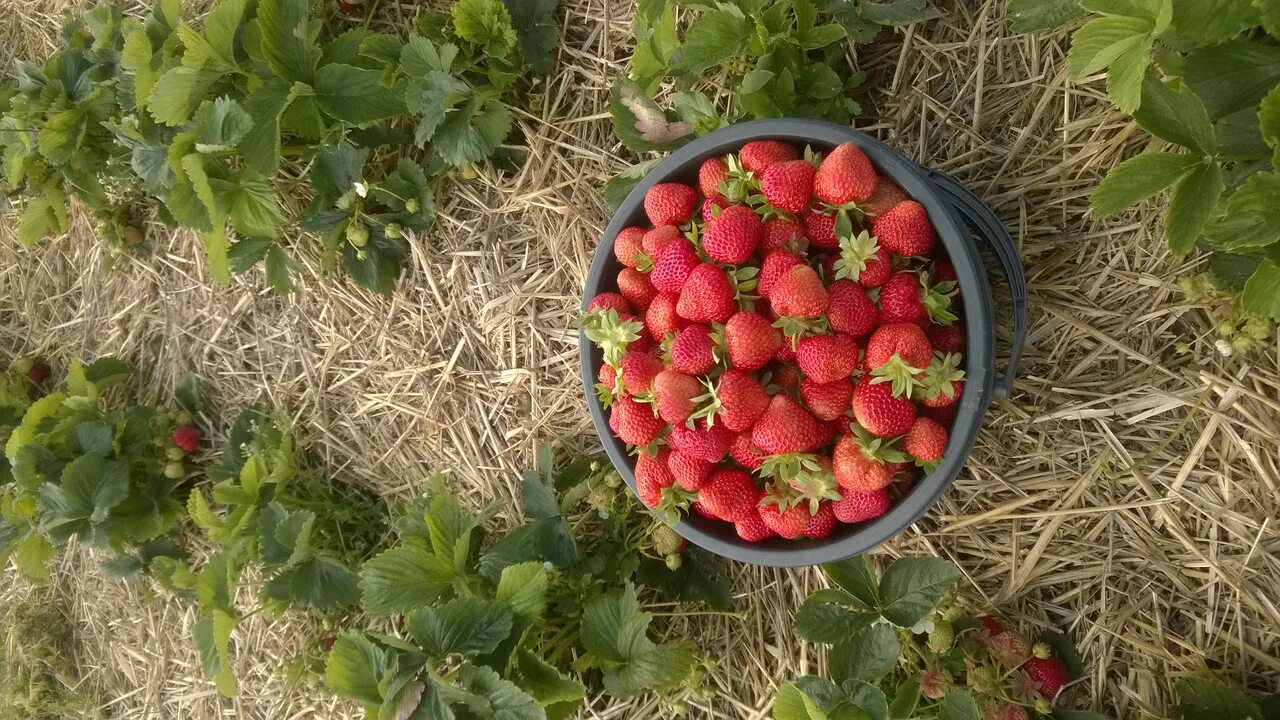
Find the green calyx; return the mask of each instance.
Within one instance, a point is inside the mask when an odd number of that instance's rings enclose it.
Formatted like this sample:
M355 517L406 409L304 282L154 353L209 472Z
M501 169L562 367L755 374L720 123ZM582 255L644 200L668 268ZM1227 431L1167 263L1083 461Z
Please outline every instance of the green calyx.
M652 510L661 520L669 525L673 525L677 523L682 515L697 498L697 492L686 490L678 484L674 484L662 490L661 499L658 506Z
M833 471L819 463L816 455L804 453L784 453L766 457L758 471L762 476L772 478L772 489L761 504L777 504L782 511L807 502L811 514L816 513L821 502L825 500L838 500L840 496Z
M909 396L919 383L923 369L914 367L903 360L899 354L895 353L889 360L879 367L872 370L871 384L890 382L892 394L896 397L904 397Z
M965 379L965 371L958 369L963 356L954 353L944 355L937 353L930 364L924 371L923 375L916 387L916 393L919 398L932 399L952 390L953 382Z
M753 173L746 170L734 153L725 157L729 170L728 176L720 182L719 189L721 194L732 203L744 203L751 196L759 193L760 185Z
M580 324L589 340L602 349L606 363L615 367L631 342L638 340L644 326L637 320L622 321L614 308L585 314L580 320Z
M825 316L817 318L804 318L792 316L779 316L778 320L774 321L773 326L779 328L790 339L793 351L797 346L799 339L807 335L828 333L829 324Z
M930 318L936 323L943 325L948 325L955 322L958 318L951 309L952 298L956 296L958 289L955 281L943 281L930 286L922 274L921 280L923 291L925 308Z
M723 410L723 405L718 393L718 384L708 378L704 378L701 382L706 387L707 392L692 399L698 405L694 412L690 414L688 421L691 427L695 419L704 419L708 428L712 427L716 418Z
M858 447L864 456L873 461L884 463L899 463L908 461L908 456L895 446L900 438L883 438L875 437L859 425L853 424L853 431Z
M847 220L847 215L841 213L837 218L837 237L840 242L840 256L836 261L834 267L837 279L848 279L856 282L871 260L875 258L879 248L878 241L865 230L853 236L851 229L848 234L841 234L841 219Z

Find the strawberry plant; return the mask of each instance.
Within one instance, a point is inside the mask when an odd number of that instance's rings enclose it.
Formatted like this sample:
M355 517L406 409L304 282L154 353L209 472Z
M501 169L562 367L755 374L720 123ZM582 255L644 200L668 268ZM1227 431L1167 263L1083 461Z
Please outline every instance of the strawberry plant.
M490 543L484 527L495 511L467 512L438 476L396 522L398 544L367 562L361 572L362 606L372 616L393 618L403 637L352 630L338 637L328 658L327 683L334 692L364 705L369 717L566 718L575 716L587 697L587 684L599 681L609 694L623 697L656 691L677 705L685 692L704 692L699 683L707 663L687 640L661 643L652 639L652 615L643 609L637 584L668 589L722 608L728 601L728 587L718 564L702 552L686 550L678 538L667 537L642 514L633 513L615 470L596 458L581 459L557 470L548 447L539 452L539 470L523 477L523 504L527 521Z
M331 35L310 0L219 0L198 28L182 19L178 0L158 0L144 19L126 18L106 3L64 28L64 48L41 68L21 64L16 84L0 90L0 141L5 153L6 179L22 208L19 236L26 244L67 228L67 196L77 196L108 224L108 236L130 247L143 241L132 219L154 203L162 221L201 232L210 275L220 284L262 262L269 282L280 293L291 291L294 262L282 241L294 221L322 237L324 271L342 266L354 281L379 293L393 289L410 231L427 229L433 220L435 190L449 174L465 175L492 157L507 164L520 158L501 147L513 128L506 103L529 88L527 67L546 72L555 45L554 2L518 3L514 16L500 0L458 0L447 13L424 13L419 33L405 40L359 28ZM281 198L299 191L313 200L303 218L288 218Z
M1257 701L1232 685L1208 677L1185 677L1177 681L1174 686L1175 703L1169 716L1175 720L1248 720L1252 718L1275 718L1280 711L1280 694L1273 694Z
M1163 232L1171 252L1181 256L1197 249L1211 253L1206 275L1182 281L1194 301L1222 304L1223 293L1239 293L1238 310L1231 308L1219 329L1219 349L1225 354L1248 349L1271 333L1271 321L1280 320L1280 166L1280 19L1274 3L1237 0L1211 3L1162 0L1119 2L1112 0L1009 1L1015 31L1038 31L1089 17L1074 35L1067 65L1076 81L1106 70L1108 98L1162 144L1113 167L1091 198L1094 213L1107 216L1172 188Z
M190 474L184 460L188 452L175 445L174 431L190 426L189 410L180 412L163 407L122 405L110 391L132 378L133 368L114 358L102 358L88 365L73 361L67 372L66 389L32 401L4 445L9 479L0 490L0 557L12 559L21 574L33 580L48 580L46 564L57 548L75 538L85 545L114 554L103 568L116 577L132 577L161 557L175 557L181 554L169 535L182 517L182 502Z
M1105 720L1103 716L1085 711L1054 710L1054 702L1065 684L1081 675L1080 661L1068 637L1052 632L1035 644L990 616L968 617L951 594L959 569L944 559L920 557L894 560L880 576L869 558L862 556L823 567L834 588L817 591L806 600L796 613L795 628L800 637L826 646L827 676L807 675L783 684L773 705L776 720L825 720L829 718L920 718L924 720L1019 720L1051 714L1075 720Z
M261 581L258 597L259 609L275 617L295 606L319 612L344 611L360 600L355 568L379 548L387 522L380 501L370 493L343 492L309 470L298 452L289 419L247 409L234 422L220 465L207 473L217 481L207 494L202 488L191 491L186 505L191 519L221 549L194 572L176 560L162 559L152 573L163 586L200 605L200 621L194 626L194 638L201 655L203 670L226 696L234 695L236 686L230 663L230 636L243 615L234 605L241 576L252 565Z

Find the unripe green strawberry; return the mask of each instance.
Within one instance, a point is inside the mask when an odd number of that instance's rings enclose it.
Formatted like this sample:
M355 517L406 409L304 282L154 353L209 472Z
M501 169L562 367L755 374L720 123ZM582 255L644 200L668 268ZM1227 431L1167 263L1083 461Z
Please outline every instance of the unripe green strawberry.
M664 563L669 570L673 572L678 570L682 567L683 561L681 555L677 554L669 554L664 559ZM687 711L687 705L683 711L677 711L677 714L682 714Z
M164 466L163 472L166 478L175 480L183 478L185 476L186 472L184 464L180 462L172 462Z
M603 484L595 484L589 491L586 499L589 505L593 508L600 511L609 511L612 507L616 494L614 490Z
M388 223L384 229L384 233L388 238L395 239L401 238L403 234L402 228L399 224L393 223Z
M651 535L651 541L655 553L661 556L676 555L683 552L688 542L669 526L664 523L656 523L653 528Z
M814 192L823 201L832 205L845 205L849 203L861 203L871 198L878 184L879 177L866 154L855 143L847 142L837 147L826 156L817 170L814 182Z
M1052 656L1052 650L1048 644L1043 642L1037 642L1032 647L1031 653L1035 658L1046 659Z
M983 665L972 665L967 668L966 677L968 686L977 693L984 694L995 692L1000 685L1000 678L994 667Z
M924 206L914 200L907 200L899 203L877 217L871 229L881 245L894 254L902 256L915 256L922 255L931 249L936 239L936 234Z
M166 449L166 459L172 462L180 461L187 455L181 448L175 447L170 447Z
M420 202L415 198L410 198L405 201L405 208L408 213L416 213L420 211L421 207Z
M661 183L651 187L644 196L644 205L646 213L653 225L681 225L690 219L698 200L698 192L690 186L680 183Z
M743 205L734 205L726 208L708 222L702 233L703 250L715 261L723 264L736 265L744 263L756 250L764 236L764 228L761 219L750 207Z
M928 646L930 650L937 654L942 654L951 648L954 642L954 632L951 623L944 620L936 620L934 623L934 630L928 634Z
M360 221L351 221L348 225L345 234L346 239L353 247L362 248L367 244L370 234L367 228Z
M799 213L808 207L813 195L816 170L810 162L802 159L772 164L764 173L762 179L762 192L769 204L773 207L793 215Z

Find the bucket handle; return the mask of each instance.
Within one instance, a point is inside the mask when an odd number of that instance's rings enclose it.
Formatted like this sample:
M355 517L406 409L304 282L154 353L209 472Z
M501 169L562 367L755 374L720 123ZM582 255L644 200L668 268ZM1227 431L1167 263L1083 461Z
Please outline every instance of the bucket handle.
M1026 280L1019 252L1010 234L992 208L956 179L942 172L924 168L933 184L962 216L965 221L996 255L1011 292L1013 308L1013 332L1008 363L1003 375L994 383L993 392L996 397L1005 398L1009 396L1022 353L1028 326L1028 304Z

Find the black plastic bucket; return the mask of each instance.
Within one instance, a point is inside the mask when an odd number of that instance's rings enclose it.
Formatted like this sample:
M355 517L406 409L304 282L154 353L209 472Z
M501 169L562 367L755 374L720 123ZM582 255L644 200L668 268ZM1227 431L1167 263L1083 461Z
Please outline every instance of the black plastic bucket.
M656 183L678 181L697 187L698 166L706 159L738 151L749 140L776 139L824 151L851 140L859 145L881 174L890 178L925 207L957 274L968 337L965 358L966 381L944 455L937 467L911 487L884 516L857 525L839 525L829 537L819 540L788 540L776 538L753 544L739 538L732 525L691 513L674 526L677 532L696 545L734 560L769 566L805 566L831 562L857 555L893 537L919 519L951 485L969 456L991 399L1008 396L1027 329L1027 305L1025 277L1016 246L994 211L958 181L942 173L922 167L875 138L845 126L804 119L773 119L741 123L709 134L678 149L646 175L624 200L603 234L585 283L583 307L599 292L616 291L615 279L621 267L612 250L613 239L627 226L647 224L642 198ZM601 352L580 333L579 344L584 391L598 436L614 465L635 493L634 458L608 428L607 413L594 393L595 374L602 363ZM973 238L983 241L996 257L1011 292L1013 327L1008 363L1002 375L996 378L995 304L983 259Z

